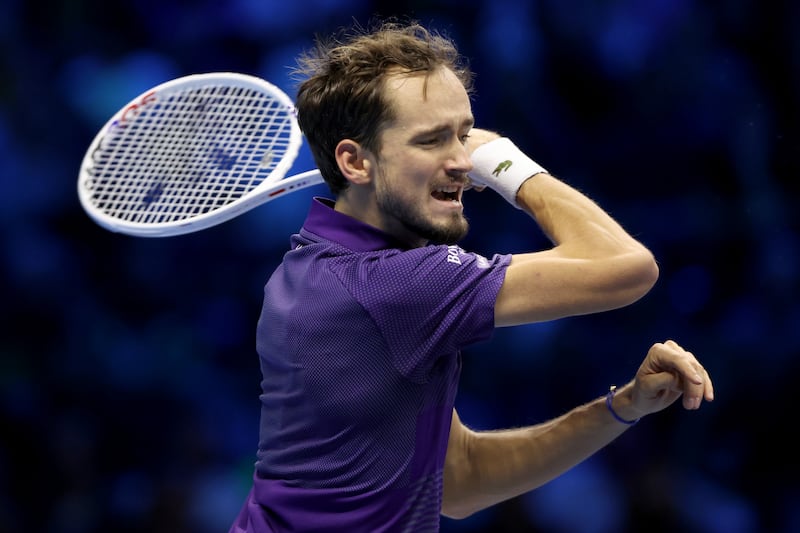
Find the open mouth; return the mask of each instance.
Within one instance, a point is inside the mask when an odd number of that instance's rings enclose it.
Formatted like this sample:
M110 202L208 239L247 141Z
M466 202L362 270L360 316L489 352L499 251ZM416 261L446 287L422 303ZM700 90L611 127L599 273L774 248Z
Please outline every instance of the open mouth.
M443 201L458 202L460 201L459 197L461 188L458 186L452 185L454 186L441 187L434 190L431 194L436 200Z

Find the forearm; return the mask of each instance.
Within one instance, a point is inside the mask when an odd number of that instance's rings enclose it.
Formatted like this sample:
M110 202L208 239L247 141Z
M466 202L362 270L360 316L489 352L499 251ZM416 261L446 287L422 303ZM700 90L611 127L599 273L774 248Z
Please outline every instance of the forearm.
M513 205L531 214L544 232L557 247L568 248L564 251L567 256L585 259L603 258L633 252L638 254L649 255L645 247L632 237L607 213L583 193L550 175L547 170L520 150L510 139L501 137L495 132L474 128L468 141L474 166L469 175L474 184L489 186Z
M604 397L569 411L562 416L542 424L524 428L490 432L463 432L463 452L459 457L460 465L450 464L450 475L445 479L446 514L456 517L463 517L541 486L578 464L608 444L630 427L615 420L606 408ZM621 417L630 416L628 388L623 388L614 400L614 405Z
M616 221L593 201L582 193L567 184L548 174L540 173L524 182L517 193L517 204L525 211L532 215L542 230L556 246L569 248L568 252L582 258L592 258L630 253L650 255L644 246L634 238Z

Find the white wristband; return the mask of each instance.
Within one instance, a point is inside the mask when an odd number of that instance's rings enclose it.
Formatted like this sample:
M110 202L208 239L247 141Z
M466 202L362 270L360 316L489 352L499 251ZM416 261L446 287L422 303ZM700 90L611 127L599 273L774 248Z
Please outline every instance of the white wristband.
M545 169L526 155L508 138L502 137L479 146L471 155L473 170L467 173L474 185L487 186L499 193L510 203L515 207L520 208L516 201L517 193L523 182L538 173L547 173Z

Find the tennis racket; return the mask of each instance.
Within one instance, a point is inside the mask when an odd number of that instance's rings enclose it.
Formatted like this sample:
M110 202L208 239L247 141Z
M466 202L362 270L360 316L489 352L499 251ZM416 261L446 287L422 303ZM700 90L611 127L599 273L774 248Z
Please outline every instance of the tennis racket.
M78 192L82 207L95 222L108 230L134 236L163 237L195 232L224 222L253 208L292 192L324 182L317 169L286 177L302 145L302 135L296 120L294 103L282 90L263 79L238 73L221 72L191 75L171 80L142 93L117 112L97 134L83 158L78 179Z

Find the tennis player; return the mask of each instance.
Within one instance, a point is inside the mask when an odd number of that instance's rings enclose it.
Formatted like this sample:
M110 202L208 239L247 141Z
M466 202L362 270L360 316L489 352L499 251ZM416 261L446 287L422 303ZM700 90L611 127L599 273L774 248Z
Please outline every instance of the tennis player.
M647 293L659 275L653 255L590 199L546 172L508 139L473 126L471 73L450 39L416 24L393 22L368 31L358 29L318 46L300 58L298 72L305 76L297 97L298 118L318 166L336 199L314 199L306 219L266 286L256 342L263 376L260 438L252 488L230 532L314 531L319 532L439 531L441 514L461 518L546 483L601 449L643 416L663 409L680 398L688 410L714 398L710 377L694 356L671 340L653 344L631 382L555 419L532 427L481 433L464 426L454 408L463 348L490 339L495 328L599 312L631 304ZM462 199L469 187L494 189L550 237L553 247L543 251L486 258L457 246L468 230Z

